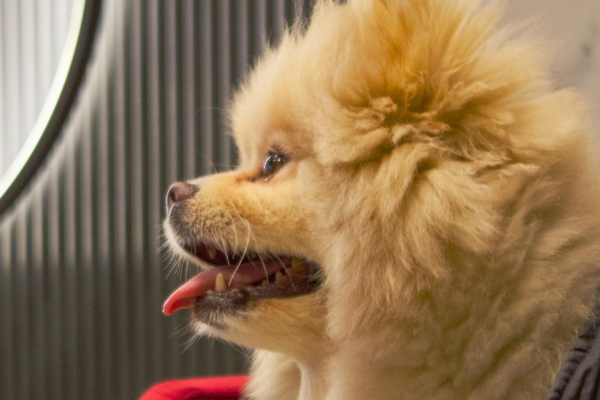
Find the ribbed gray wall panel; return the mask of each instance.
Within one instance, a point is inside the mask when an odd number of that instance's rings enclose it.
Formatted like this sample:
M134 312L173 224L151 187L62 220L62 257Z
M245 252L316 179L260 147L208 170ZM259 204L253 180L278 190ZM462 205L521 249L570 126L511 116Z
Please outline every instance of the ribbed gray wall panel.
M222 0L106 0L103 6L99 31L86 77L68 121L45 164L27 190L0 223L0 399L135 399L155 381L191 376L243 373L248 369L244 351L217 341L201 339L190 345L185 311L168 318L161 315L161 302L182 281L187 268L174 269L167 280L172 264L159 249L162 243L160 225L164 215L163 195L171 182L230 168L236 161L236 148L227 133L224 114L234 89L269 41L275 42L289 22L308 13L310 1Z

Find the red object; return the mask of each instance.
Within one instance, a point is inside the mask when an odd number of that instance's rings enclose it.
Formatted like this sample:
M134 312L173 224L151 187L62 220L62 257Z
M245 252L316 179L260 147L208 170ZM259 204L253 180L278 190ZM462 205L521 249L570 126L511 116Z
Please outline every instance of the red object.
M203 378L169 381L154 385L147 392L143 394L140 400L239 400L242 391L248 380L248 376L231 376L229 377Z

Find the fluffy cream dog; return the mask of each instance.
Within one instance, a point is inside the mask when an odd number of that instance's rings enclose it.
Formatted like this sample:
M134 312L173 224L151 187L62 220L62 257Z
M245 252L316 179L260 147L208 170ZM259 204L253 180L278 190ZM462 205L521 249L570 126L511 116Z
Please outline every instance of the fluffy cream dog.
M470 0L352 0L343 5L321 0L306 30L295 29L260 62L233 102L231 121L242 161L236 170L174 185L167 194L169 215L164 225L173 249L206 269L174 292L164 305L166 315L180 308L193 308L193 324L199 334L212 335L256 350L248 395L251 399L407 399L544 399L568 350L589 313L600 278L599 258L598 173L584 106L573 92L553 89L546 76L543 53L495 28L499 13L495 6L482 7Z

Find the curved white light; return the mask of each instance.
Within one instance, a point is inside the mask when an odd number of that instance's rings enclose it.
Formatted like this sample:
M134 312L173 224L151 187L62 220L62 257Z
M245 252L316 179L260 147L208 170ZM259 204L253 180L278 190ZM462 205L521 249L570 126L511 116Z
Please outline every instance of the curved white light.
M54 111L65 84L75 52L78 39L83 19L85 0L75 0L73 6L72 12L65 45L59 61L58 68L46 99L39 115L32 129L23 146L10 166L0 180L0 199L10 187L26 164L41 138Z

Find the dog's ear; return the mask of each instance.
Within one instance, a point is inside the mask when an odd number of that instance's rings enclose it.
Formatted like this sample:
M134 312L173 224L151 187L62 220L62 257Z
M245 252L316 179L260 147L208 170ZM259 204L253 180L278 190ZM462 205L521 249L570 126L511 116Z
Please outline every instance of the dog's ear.
M315 142L315 149L319 162L325 165L345 165L377 158L404 142L420 135L437 136L441 135L450 128L446 123L429 119L417 120L413 118L406 118L408 113L403 104L399 106L391 97L380 97L371 100L363 107L344 108L338 103L332 103L320 109L328 108L330 112L327 117L316 119L327 122L319 124Z
M320 111L327 115L317 120L326 122L318 124L318 130L315 140L315 148L318 159L324 165L346 164L371 158L379 151L390 145L391 127L385 122L397 114L398 107L389 96L372 100L364 107L343 108L340 104L332 101L320 108Z

